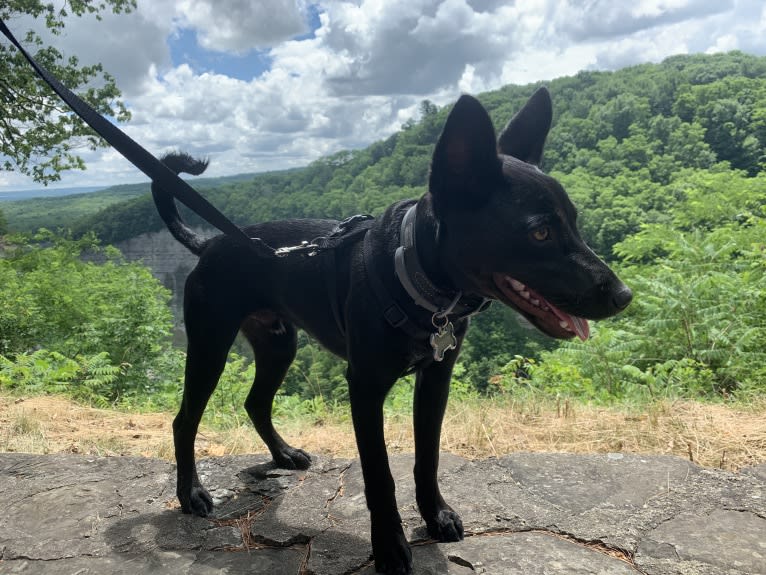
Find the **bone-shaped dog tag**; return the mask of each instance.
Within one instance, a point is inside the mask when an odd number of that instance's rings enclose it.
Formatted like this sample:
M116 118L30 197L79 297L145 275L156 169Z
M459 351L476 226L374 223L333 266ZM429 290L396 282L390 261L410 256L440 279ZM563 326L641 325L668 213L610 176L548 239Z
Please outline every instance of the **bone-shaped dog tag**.
M442 361L446 352L457 347L457 340L454 334L453 324L448 322L436 332L430 335L430 342L433 352L433 357L435 361Z

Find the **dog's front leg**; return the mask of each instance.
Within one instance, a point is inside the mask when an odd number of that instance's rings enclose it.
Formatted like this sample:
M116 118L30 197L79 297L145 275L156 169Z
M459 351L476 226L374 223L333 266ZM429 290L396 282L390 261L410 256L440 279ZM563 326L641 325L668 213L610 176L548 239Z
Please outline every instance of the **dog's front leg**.
M448 398L450 381L453 367L456 361L463 338L460 336L457 349L447 352L442 362L435 362L426 368L419 371L417 375L414 402L415 461L414 473L416 488L416 499L421 515L426 523L429 535L440 541L458 541L463 539L464 533L461 518L444 500L440 492L437 479L439 456L440 432Z
M353 421L365 485L365 493L371 520L371 538L376 572L392 575L406 575L412 573L412 558L410 548L403 531L395 497L395 484L390 470L383 433L383 404L386 394L396 379L382 381L378 372L358 373L349 367L348 378Z

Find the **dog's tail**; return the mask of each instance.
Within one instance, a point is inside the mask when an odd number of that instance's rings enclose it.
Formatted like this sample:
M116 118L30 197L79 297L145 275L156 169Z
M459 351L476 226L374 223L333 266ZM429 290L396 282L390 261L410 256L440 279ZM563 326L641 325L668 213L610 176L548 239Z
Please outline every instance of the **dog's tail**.
M168 192L153 182L151 188L154 201L160 216L168 228L172 236L196 256L201 254L205 240L188 227L179 214L174 197ZM169 153L161 158L162 162L171 170L177 174L184 173L199 175L203 173L208 165L208 161L198 160L184 153Z

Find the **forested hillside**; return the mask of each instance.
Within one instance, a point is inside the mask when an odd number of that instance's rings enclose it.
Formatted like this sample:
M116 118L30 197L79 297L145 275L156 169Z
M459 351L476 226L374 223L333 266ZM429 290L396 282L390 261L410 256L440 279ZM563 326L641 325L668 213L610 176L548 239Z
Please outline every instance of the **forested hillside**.
M560 345L519 327L514 317L497 306L476 320L456 371L456 388L479 393L536 393L579 397L601 401L627 397L745 397L766 392L766 180L766 59L735 52L727 54L683 56L613 72L586 72L547 83L554 101L554 124L546 149L544 169L559 178L580 210L580 227L589 244L616 267L636 294L632 307L618 319L596 323L591 340ZM206 197L240 224L286 217L343 217L356 213L380 213L391 201L424 193L430 154L448 111L423 101L420 117L407 123L400 132L365 149L338 153L298 170L265 174L205 190ZM305 339L285 386L286 393L303 398L344 399L343 366ZM94 231L107 244L162 227L150 198L144 195L82 219L73 228L77 236ZM538 85L511 86L479 96L500 129ZM30 356L31 342L11 338L14 317L0 313L0 352L6 353L6 372ZM24 250L0 262L5 268L33 269ZM142 386L159 385L160 369L149 369L153 376L136 378ZM170 354L161 355L165 372L174 364L173 390L180 370ZM34 294L18 306L46 313ZM236 359L229 368L233 372L250 370L245 360ZM119 377L129 377L131 366Z
M735 52L711 56L676 56L657 65L649 64L611 72L585 72L548 83L554 103L554 125L546 147L544 170L575 175L568 183L589 221L586 232L597 251L608 255L614 242L638 229L638 224L663 212L668 202L658 199L657 187L668 183L681 168L710 168L722 161L755 176L766 149L766 59ZM317 161L302 170L264 174L251 179L220 186L205 195L239 224L289 217L344 217L358 212L379 213L386 205L400 198L423 194L432 149L449 110L423 101L420 118L407 123L400 132L363 150L344 151ZM77 223L76 231L95 231L104 241L113 242L162 227L148 196L103 211ZM511 86L479 96L499 129L539 85ZM618 191L625 199L614 204L607 191ZM598 203L596 215L589 210L591 203Z

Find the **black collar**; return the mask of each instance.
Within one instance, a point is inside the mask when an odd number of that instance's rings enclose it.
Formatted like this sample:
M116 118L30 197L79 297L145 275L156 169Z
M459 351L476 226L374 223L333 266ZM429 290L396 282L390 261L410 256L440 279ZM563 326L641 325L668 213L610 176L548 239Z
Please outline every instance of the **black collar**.
M463 317L482 311L488 307L489 300L485 298L465 298L460 290L444 290L433 283L421 264L416 247L416 224L418 203L414 203L408 210L403 217L400 230L400 246L395 250L394 261L395 273L401 285L416 305L442 317L453 314Z
M395 274L403 287L415 304L433 313L439 312L450 308L453 301L459 300L462 296L462 292L446 292L437 287L430 279L421 265L416 246L416 231L417 203L411 206L403 217L400 230L400 246L396 249L394 257Z

